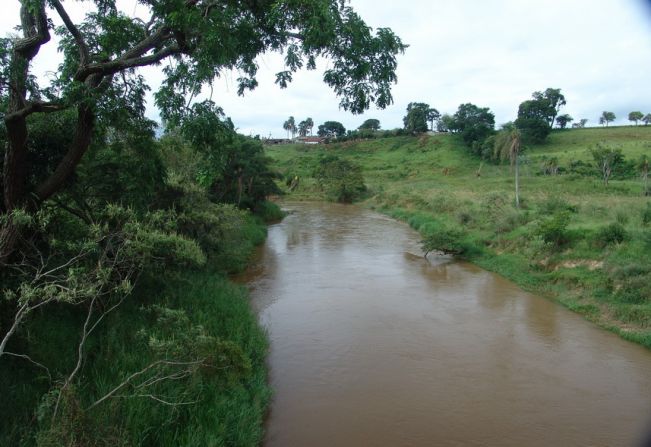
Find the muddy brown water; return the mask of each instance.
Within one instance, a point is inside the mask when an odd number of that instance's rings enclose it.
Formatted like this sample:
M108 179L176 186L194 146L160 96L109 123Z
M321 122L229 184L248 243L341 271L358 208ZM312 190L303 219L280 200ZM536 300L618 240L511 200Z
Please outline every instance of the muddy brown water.
M268 363L274 396L266 426L265 447L363 446L638 446L644 433L651 431L651 353L591 324L557 304L525 292L507 280L472 265L440 257L422 258L418 234L405 225L376 213L351 206L324 204L287 204L291 214L279 224L269 227L269 237L251 269L241 279L251 287L253 304L272 341Z

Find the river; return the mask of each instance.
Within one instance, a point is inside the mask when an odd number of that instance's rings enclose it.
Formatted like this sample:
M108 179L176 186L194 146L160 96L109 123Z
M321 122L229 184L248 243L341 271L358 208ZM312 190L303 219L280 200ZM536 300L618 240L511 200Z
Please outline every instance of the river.
M559 305L526 292L501 277L469 264L431 255L425 261L419 247L419 235L404 224L371 211L352 206L325 204L288 204L291 215L269 229L268 239L249 271L241 278L250 286L254 308L269 333L271 348L268 360L274 396L266 426L265 447L386 446L634 446L651 426L651 352L597 327Z

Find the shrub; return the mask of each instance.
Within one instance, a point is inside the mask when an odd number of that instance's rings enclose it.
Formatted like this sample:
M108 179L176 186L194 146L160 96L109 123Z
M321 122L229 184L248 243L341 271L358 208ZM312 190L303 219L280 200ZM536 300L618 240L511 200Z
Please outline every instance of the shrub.
M628 234L623 225L617 222L615 222L603 227L596 233L595 237L595 241L597 245L603 247L610 244L616 243L620 243L628 238Z
M556 213L565 211L569 212L574 213L578 212L578 207L571 204L562 198L555 196L550 196L543 201L539 206L539 211L541 215L552 215Z
M570 219L570 214L566 210L555 214L551 217L544 220L540 223L536 231L536 234L542 237L545 242L553 244L557 246L561 246L569 241L569 237L567 229Z
M432 251L439 251L446 254L461 255L466 251L462 241L463 233L457 229L442 227L439 229L429 234L422 242L422 248L426 256Z
M616 222L622 225L622 226L626 226L628 224L629 220L629 216L626 212L622 211L618 211L616 214Z

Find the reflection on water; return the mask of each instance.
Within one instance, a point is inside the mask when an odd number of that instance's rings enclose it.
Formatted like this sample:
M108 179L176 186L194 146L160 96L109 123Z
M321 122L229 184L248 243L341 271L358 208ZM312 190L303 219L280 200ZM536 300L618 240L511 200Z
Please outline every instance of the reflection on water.
M253 303L271 337L270 378L275 394L267 425L266 446L398 446L475 445L526 446L573 445L616 446L633 445L651 416L651 353L595 327L570 312L542 298L528 294L502 278L472 265L430 256L428 261L421 256L418 235L401 223L352 206L299 204L290 206L295 212L269 230L269 238L251 270L241 278L251 286Z

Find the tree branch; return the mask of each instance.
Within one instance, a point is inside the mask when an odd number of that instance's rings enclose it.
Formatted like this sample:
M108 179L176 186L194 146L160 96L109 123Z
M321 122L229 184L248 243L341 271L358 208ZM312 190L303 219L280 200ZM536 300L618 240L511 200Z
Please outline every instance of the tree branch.
M60 16L66 27L73 37L79 49L80 57L80 66L85 66L89 61L89 49L80 31L72 21L63 6L59 0L50 0L52 5Z

